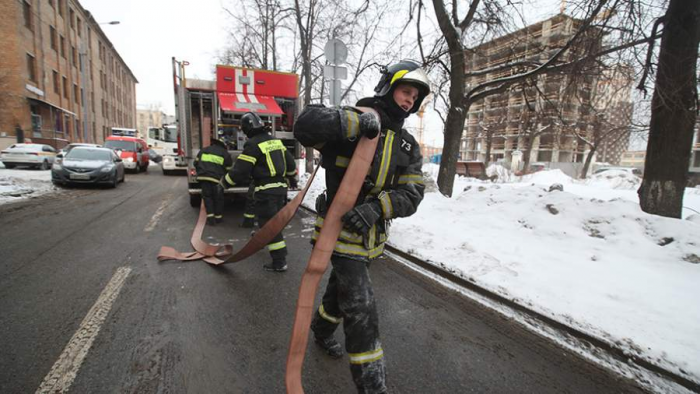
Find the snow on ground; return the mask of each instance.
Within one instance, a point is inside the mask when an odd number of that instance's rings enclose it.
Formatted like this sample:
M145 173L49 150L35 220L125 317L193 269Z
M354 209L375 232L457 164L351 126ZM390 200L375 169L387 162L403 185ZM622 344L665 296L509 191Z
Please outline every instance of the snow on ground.
M646 214L639 208L636 191L640 179L625 172L608 172L581 181L571 179L559 170L545 171L517 178L506 171L494 182L459 177L455 182L453 198L446 198L436 191L437 165L424 165L428 192L415 216L393 220L389 241L392 245L473 281L479 285L506 296L550 317L612 343L638 356L681 374L688 372L700 381L700 310L695 303L700 296L700 215L684 209L685 221ZM325 188L321 169L304 202L307 207L314 207L315 197ZM700 189L687 189L683 205L700 212ZM564 191L547 192L553 183L562 184ZM501 183L505 177L512 182Z
M53 192L57 189L51 184L51 171L44 171L33 169L20 168L10 169L6 169L0 161L0 204L18 200L19 199L34 197Z

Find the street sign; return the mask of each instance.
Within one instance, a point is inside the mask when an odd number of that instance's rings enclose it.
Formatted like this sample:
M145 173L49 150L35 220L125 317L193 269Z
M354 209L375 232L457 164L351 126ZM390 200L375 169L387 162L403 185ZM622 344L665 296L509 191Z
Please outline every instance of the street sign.
M326 58L330 64L339 65L344 64L347 59L348 52L347 47L343 42L337 39L331 39L325 44L324 49L324 53Z
M343 80L347 79L347 67L324 65L324 78L331 80Z

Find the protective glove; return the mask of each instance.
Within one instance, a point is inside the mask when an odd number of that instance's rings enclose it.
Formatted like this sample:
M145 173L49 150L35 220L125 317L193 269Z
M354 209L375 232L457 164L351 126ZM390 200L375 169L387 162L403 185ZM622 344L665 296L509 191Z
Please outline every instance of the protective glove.
M342 220L345 224L347 228L356 233L366 235L374 224L382 217L382 210L380 206L377 202L371 202L356 206L345 214L342 218Z
M289 187L290 188L296 190L294 189L298 189L298 182L296 178L294 177L288 177L287 179Z
M379 132L381 127L380 122L378 117L372 113L366 112L368 113L362 113L359 117L360 133L369 139L373 139L377 136Z

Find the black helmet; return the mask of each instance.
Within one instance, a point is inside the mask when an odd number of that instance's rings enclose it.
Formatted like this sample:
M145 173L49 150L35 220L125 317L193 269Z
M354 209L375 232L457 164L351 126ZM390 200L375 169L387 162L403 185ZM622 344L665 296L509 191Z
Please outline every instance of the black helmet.
M246 112L241 118L241 129L249 138L254 135L260 132L264 129L263 123L260 117L256 113L250 112Z
M375 97L382 98L387 97L392 98L393 92L396 86L400 83L406 83L415 86L419 91L419 96L408 113L413 113L417 112L426 96L430 93L430 82L426 74L415 61L407 60L403 60L399 62L382 69L382 75L377 85L374 90L376 92Z

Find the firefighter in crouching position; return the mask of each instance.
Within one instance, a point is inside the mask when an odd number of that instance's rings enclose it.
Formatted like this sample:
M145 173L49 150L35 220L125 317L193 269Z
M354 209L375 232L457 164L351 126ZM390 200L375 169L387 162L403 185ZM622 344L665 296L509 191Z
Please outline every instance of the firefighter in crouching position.
M207 224L212 225L222 222L223 218L224 200L224 194L217 186L222 178L231 167L233 162L224 142L213 137L210 145L200 150L195 160L195 168L197 172L197 181L200 183L202 196L207 214Z
M314 333L316 343L335 359L343 356L341 345L332 337L336 328L342 321L345 334L345 345L349 358L352 377L360 393L386 393L384 355L379 336L377 310L368 270L370 261L381 255L386 241L389 221L396 218L409 216L415 213L424 193L424 184L421 170L422 160L418 143L403 127L404 119L419 109L423 100L430 93L429 80L419 65L410 61L402 61L382 70L382 75L376 87L374 97L363 98L355 105L374 108L379 114L381 122L372 113L361 113L351 107L340 108L336 107L309 106L300 115L295 125L294 134L301 144L319 149L322 155L322 165L326 172L326 192L317 199L316 206L318 214L312 241L317 239L324 222L324 216L334 199L360 137L379 138L373 161L355 206L342 217L343 227L331 257L332 270L322 300L310 327Z
M296 188L296 165L292 156L280 140L273 137L266 132L262 121L256 113L248 112L241 117L241 128L248 138L243 151L236 160L232 169L221 180L220 187L225 188L237 185L247 185L252 182L254 187L254 207L259 227L262 228L286 203L288 183ZM283 272L287 270L286 256L288 251L281 231L267 246L273 261L263 266L264 270L279 272Z

